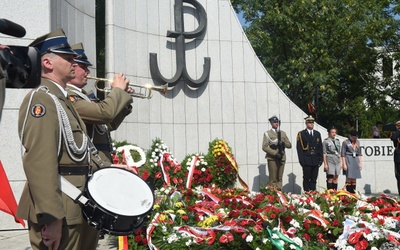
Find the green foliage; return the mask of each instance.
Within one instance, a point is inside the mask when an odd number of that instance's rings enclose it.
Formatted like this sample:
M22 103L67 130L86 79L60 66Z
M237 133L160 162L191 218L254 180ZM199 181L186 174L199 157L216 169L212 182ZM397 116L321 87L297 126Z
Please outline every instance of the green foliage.
M389 56L399 57L396 49L400 39L399 32L400 25L396 15L400 8L395 0L285 0L231 0L237 12L242 12L249 26L244 29L258 57L281 88L300 108L307 112L307 104L313 101L318 90L318 118L320 123L325 126L335 125L343 135L351 128L355 127L357 117L363 137L369 137L371 133L371 127L378 119L384 123L392 121L398 117L397 105L400 100L399 80L395 77L383 79L376 74L381 70L378 66L379 59ZM393 100L387 101L386 96L391 96Z

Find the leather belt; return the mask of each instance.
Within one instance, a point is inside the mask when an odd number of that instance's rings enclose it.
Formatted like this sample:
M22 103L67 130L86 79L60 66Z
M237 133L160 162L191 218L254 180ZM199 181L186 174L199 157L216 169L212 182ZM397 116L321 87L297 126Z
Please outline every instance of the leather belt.
M62 175L85 175L89 174L89 166L87 165L59 165L59 174Z

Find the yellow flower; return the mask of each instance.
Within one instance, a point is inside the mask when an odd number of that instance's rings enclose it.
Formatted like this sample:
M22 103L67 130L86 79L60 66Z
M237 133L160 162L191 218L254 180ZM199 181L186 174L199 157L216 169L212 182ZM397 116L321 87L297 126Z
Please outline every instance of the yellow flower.
M178 208L179 208L183 207L183 203L181 202L177 202L176 204L175 202L175 207Z
M156 203L153 207L154 210L156 210L160 208L161 207L157 204Z
M162 221L166 221L168 218L168 216L164 214L161 214L159 220Z
M176 211L178 212L177 213L181 215L187 214L186 213L184 210L180 209Z
M175 213L174 212L173 210L167 210L164 212L171 214Z
M207 228L211 226L214 222L218 221L218 217L214 215L215 216L208 217L208 218L204 220L199 222L198 225L199 226L203 228Z

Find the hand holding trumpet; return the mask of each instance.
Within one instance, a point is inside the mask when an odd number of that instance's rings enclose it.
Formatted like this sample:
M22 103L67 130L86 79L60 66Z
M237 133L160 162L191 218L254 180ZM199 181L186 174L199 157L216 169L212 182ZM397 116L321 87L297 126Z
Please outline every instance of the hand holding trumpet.
M128 92L129 94L129 83L130 81L126 79L126 77L123 73L119 73L115 75L114 74L113 82L112 80L111 87L114 88L119 88L123 90Z

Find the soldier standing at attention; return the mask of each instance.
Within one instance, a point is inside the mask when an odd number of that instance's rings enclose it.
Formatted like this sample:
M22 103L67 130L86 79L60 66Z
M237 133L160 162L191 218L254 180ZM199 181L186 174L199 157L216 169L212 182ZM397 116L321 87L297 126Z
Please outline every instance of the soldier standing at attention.
M400 197L400 120L399 120L395 122L396 130L392 136L391 135L391 140L393 141L394 149L395 147L394 155L395 175L397 182L398 192Z
M81 43L70 46L78 55L75 59L77 64L76 71L76 77L67 83L67 89L70 99L78 113L86 125L89 137L91 138L103 161L107 161L112 162L111 153L113 151L110 131L116 130L126 116L131 113L133 99L127 91L132 91L128 86L129 82L123 74L115 74L111 92L101 101L93 94L88 94L83 88L87 83L87 77L91 71L87 68L92 65L88 60L84 50L83 45Z
M272 116L269 120L272 128L264 133L262 148L265 153L266 151L266 157L268 164L269 179L268 186L270 186L281 190L282 186L282 178L286 159L285 148L291 148L292 146L285 132L280 129L280 121L277 116Z
M321 136L319 132L314 129L314 123L315 119L311 115L305 118L306 129L298 132L297 139L297 151L300 164L303 170L303 188L305 192L310 191L315 191L319 168L322 164L323 160L323 149L322 145Z
M86 238L85 232L81 229L83 221L81 207L60 191L59 174L63 175L73 185L83 191L89 171L88 152L88 142L85 125L67 98L67 93L65 89L67 82L75 77L75 69L77 65L74 59L76 53L72 50L62 29L58 29L36 39L29 45L37 48L41 54L42 75L41 84L38 89L32 91L24 98L19 111L18 129L20 134L21 142L25 150L23 154L23 166L27 180L18 207L17 216L25 219L28 223L30 243L34 250L61 249L81 249L80 242L81 237Z
M361 152L360 143L358 139L358 132L355 130L351 130L349 138L343 141L341 154L343 165L343 169L345 173L346 177L346 187L347 191L351 193L355 193L356 185L356 179L361 178L362 162L362 156Z
M333 126L328 129L328 136L323 142L323 149L324 171L326 172L327 180L327 189L333 189L337 190L338 182L338 177L341 170L342 163L340 153L341 153L340 146L340 142L338 138L336 138L337 131L335 127Z

